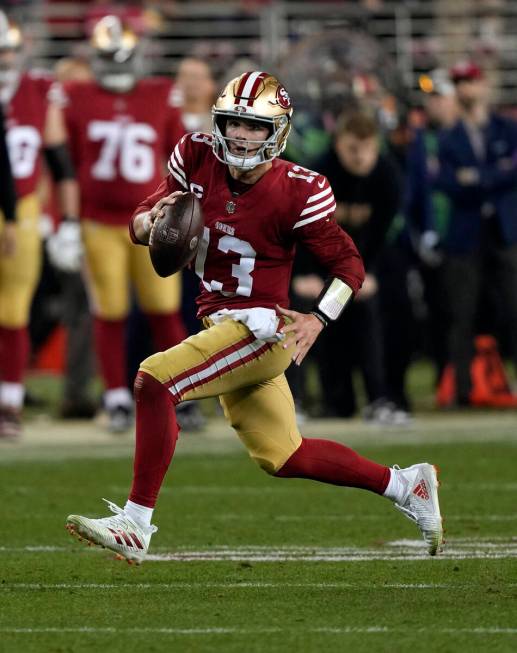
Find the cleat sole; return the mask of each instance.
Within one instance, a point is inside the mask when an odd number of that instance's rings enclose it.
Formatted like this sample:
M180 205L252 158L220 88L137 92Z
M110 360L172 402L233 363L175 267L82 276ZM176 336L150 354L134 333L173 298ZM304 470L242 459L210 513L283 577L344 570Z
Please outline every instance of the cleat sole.
M86 543L88 547L100 546L102 549L106 549L107 547L94 541L79 533L75 528L73 524L68 523L64 526L71 536L75 537L78 541ZM140 564L140 562L127 558L117 552L115 555L115 559L119 560L126 561L131 565L135 564L136 565Z

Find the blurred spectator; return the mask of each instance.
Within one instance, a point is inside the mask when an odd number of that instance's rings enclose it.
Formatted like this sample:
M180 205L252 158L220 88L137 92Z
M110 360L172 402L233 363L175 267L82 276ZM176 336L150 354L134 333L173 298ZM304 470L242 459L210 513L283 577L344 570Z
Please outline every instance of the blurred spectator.
M363 376L367 398L369 403L364 412L365 419L384 424L405 423L408 416L386 399L386 390L382 334L378 298L377 264L383 248L387 232L399 207L401 192L399 175L396 167L386 155L380 153L380 134L376 121L368 115L358 112L343 116L338 120L332 151L317 167L318 171L327 176L333 189L337 204L335 219L352 237L363 258L366 270L366 277L353 305L341 321L329 325L320 336L320 379L326 415L349 417L356 412L357 407L351 372L358 366ZM293 278L293 289L299 295L317 297L323 286L323 279L316 264L312 261L305 266L306 271L313 270L312 274L299 275Z
M216 85L210 66L205 60L195 57L186 57L180 62L175 79L175 104L180 109L184 127L187 132L199 131L210 134L212 129L212 121L211 110L215 99Z
M419 259L419 269L424 289L424 299L427 307L426 334L431 355L436 367L436 382L438 382L448 359L447 346L447 305L443 277L443 254L440 248L448 229L450 209L448 197L441 191L435 188L435 182L439 171L438 148L440 134L444 129L452 127L459 118L454 86L446 70L438 69L420 77L419 84L422 95L424 115L424 126L415 131L407 152L405 212L411 233L411 241Z
M448 341L451 361L456 371L457 404L469 405L471 388L470 365L473 354L476 312L483 283L488 279L492 289L500 294L509 336L510 353L517 370L517 225L515 213L517 203L517 124L490 111L489 86L481 69L471 62L463 62L453 67L450 74L455 85L460 111L460 121L443 135L440 145L439 185L449 198L451 206L450 224L444 243L445 253L445 274L451 323Z

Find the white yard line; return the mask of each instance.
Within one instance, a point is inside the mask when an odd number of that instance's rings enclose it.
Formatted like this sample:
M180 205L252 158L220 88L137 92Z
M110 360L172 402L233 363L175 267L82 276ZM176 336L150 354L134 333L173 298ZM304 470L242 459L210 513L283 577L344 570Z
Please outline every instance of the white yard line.
M327 627L305 628L295 627L297 629L264 627L252 628L219 627L195 628L169 628L137 627L127 628L82 626L82 627L50 627L0 627L0 633L7 634L42 634L55 633L116 634L153 634L194 636L201 635L239 635L273 633L311 633L344 635L349 634L403 634L408 632L426 634L460 634L483 635L517 635L517 628L491 627L461 628L439 628L433 627L412 629L392 628L380 626L356 627Z
M117 584L109 583L7 583L0 585L0 591L5 590L67 590L71 589L90 590L144 590L197 589L279 589L283 588L294 589L343 589L366 590L401 589L417 590L456 589L475 589L479 585L465 584L411 583L384 583L378 585L374 583L320 582L302 582L298 583L284 582L185 582L159 583L121 583ZM505 584L505 587L515 587L517 584Z
M229 554L223 556L200 552L160 554L151 554L146 557L146 561L151 562L215 562L219 561L232 562L325 562L329 563L346 562L381 561L423 561L436 562L449 560L498 559L517 558L517 550L501 551L496 553L474 552L469 553L450 551L446 553L441 553L433 559L424 553L419 554L402 552L394 555L386 555L382 553L364 551L355 553L338 555L294 555L277 553L271 554Z
M427 554L422 540L394 540L376 548L345 546L341 547L252 545L232 546L217 546L206 548L178 547L172 551L163 547L154 547L145 560L153 562L213 562L217 561L244 562L331 562L388 561L406 561L410 560L427 561L481 559L498 559L517 558L517 538L497 539L493 540L460 538L448 540L444 552L432 559ZM70 553L78 547L36 547L0 547L0 553ZM83 548L83 552L99 550Z

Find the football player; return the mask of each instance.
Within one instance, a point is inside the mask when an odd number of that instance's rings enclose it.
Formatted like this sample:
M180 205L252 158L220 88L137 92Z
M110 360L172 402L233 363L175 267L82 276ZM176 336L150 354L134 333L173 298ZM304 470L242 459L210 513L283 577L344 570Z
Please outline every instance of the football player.
M24 53L21 29L0 10L0 101L5 115L7 146L17 194L16 219L13 223L0 216L0 236L4 244L0 252L0 437L16 437L22 428L20 419L24 396L23 378L29 352L28 323L30 306L39 276L41 260L41 242L39 231L40 206L37 196L37 188L42 168L41 153L45 155L47 166L57 186L57 191L60 208L67 221L77 220L78 211L78 194L73 169L66 145L66 131L59 101L59 89L49 76L32 71L24 73Z
M141 365L135 384L136 410L136 446L133 485L124 510L108 501L114 516L95 519L70 514L66 526L74 534L115 551L121 557L136 563L143 561L155 528L150 521L161 485L173 455L178 434L174 408L180 401L218 395L227 417L251 455L264 471L277 477L296 477L369 490L392 500L401 511L419 526L430 554L435 555L442 545L442 522L438 501L436 468L425 462L405 469L387 467L364 458L343 444L323 439L304 439L297 428L292 397L283 372L293 360L298 366L328 321L337 320L364 280L363 264L351 239L332 219L336 202L326 177L278 158L284 149L291 125L292 107L287 91L274 76L259 71L246 73L228 83L214 105L212 136L197 132L185 135L175 147L169 161L169 175L152 195L139 205L129 226L134 241L147 245L152 224L161 217L167 204L173 204L182 191L195 192L202 204L206 224L194 266L200 280L199 315L206 329L175 347L147 358ZM287 309L288 286L296 243L307 246L328 269L329 277L311 312L305 314Z
M109 429L114 432L125 431L131 423L133 400L127 385L125 328L131 300L130 285L134 286L139 306L147 315L156 349L166 349L182 340L186 333L179 313L181 292L179 275L163 279L154 274L147 251L131 243L127 229L127 221L138 201L153 191L162 177L171 148L184 132L179 111L171 105L172 82L164 78L141 78L141 52L137 35L114 16L106 16L97 23L92 34L93 57L91 62L95 80L65 84L65 114L73 158L77 170L81 193L81 224L92 299L95 343L100 372L105 386L104 402L109 416Z

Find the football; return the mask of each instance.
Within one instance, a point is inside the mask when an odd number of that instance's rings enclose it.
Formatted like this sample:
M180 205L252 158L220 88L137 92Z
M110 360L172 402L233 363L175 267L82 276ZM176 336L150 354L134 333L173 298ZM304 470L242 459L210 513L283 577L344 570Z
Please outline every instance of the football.
M199 241L202 235L204 224L201 205L197 197L192 193L187 193L178 197L174 205L166 205L164 209L164 216L155 220L150 234L149 249L152 265L159 276L166 277L177 272L189 264L196 254Z

